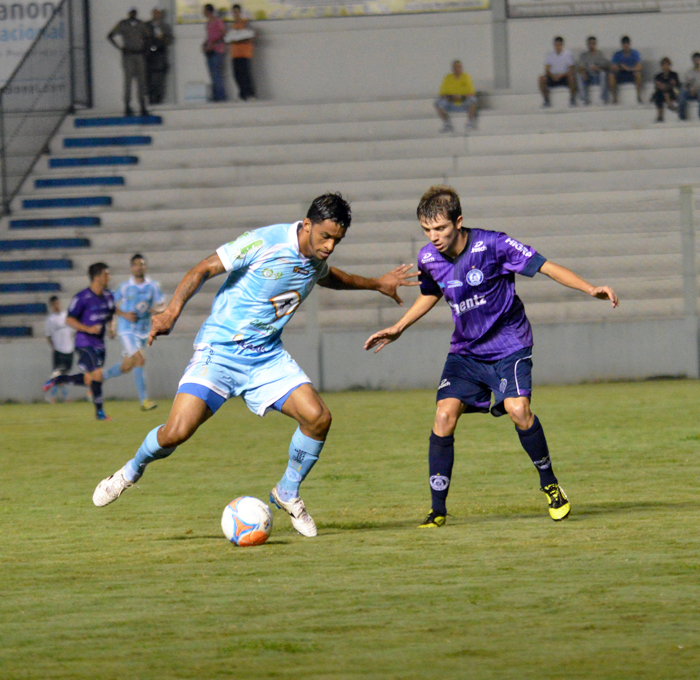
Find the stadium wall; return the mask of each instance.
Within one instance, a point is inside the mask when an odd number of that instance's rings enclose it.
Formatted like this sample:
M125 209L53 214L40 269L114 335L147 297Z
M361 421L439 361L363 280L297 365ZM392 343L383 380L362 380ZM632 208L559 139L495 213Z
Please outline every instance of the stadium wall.
M637 379L674 376L697 377L698 354L696 330L690 329L684 320L539 325L535 327L534 376L536 384L561 384L591 381ZM322 333L319 354L314 351L314 343L303 333L285 334L285 346L318 387L330 391L353 389L403 389L436 388L449 347L449 333L444 329L410 329L396 344L375 355L362 350L369 332ZM41 387L49 375L51 363L49 348L45 340L5 343L0 354L0 401L39 401L43 399ZM192 337L160 338L147 353L147 372L150 397L171 399L192 353ZM133 378L128 375L109 381L105 388L106 398L135 398ZM108 367L121 359L121 347L117 341L108 341ZM72 397L84 396L85 390L70 387Z

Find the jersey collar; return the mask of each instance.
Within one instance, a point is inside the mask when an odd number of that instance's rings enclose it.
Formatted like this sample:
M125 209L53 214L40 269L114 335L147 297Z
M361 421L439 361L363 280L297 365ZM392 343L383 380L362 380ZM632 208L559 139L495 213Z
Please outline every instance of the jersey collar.
M467 241L464 248L458 255L453 258L449 258L448 256L442 255L444 259L450 262L454 265L467 254L468 254L471 248L473 240L473 230L465 228L468 233Z

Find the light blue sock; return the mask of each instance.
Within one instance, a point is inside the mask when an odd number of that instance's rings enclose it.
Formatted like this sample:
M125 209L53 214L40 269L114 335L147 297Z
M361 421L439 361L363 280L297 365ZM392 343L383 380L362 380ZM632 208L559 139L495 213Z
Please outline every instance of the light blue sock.
M121 364L115 364L107 370L103 372L103 382L108 379L117 377L123 374L121 368Z
M161 448L158 443L157 436L158 431L164 425L159 425L149 432L133 459L126 464L125 469L125 475L128 480L132 482L138 481L142 475L147 465L156 460L168 457L175 451L176 447L168 449Z
M143 367L136 367L133 369L134 379L139 397L139 401L142 402L147 398L146 394L145 373Z
M298 427L292 438L289 449L289 463L284 475L277 485L277 489L281 499L285 501L298 497L300 485L317 461L325 442L314 440L304 435Z

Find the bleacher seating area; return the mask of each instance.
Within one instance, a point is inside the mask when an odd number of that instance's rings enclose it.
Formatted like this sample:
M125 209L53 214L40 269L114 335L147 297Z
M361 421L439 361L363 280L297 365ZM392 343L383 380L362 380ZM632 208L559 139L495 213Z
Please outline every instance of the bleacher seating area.
M68 119L13 204L13 213L0 222L0 336L42 336L47 296L58 293L66 305L74 293L87 285L86 270L91 262L108 262L115 283L128 276L128 258L137 251L147 256L150 272L169 296L187 269L247 229L302 218L312 198L328 190L339 190L352 202L354 221L346 239L333 256L330 264L365 275L377 275L403 262L413 262L425 241L414 214L420 194L432 183L448 182L461 193L467 225L505 231L590 280L613 285L623 301L615 320L682 316L679 186L700 184L700 122L693 107L691 121L681 122L669 114L665 124L654 124L655 109L631 104L569 108L557 101L551 110L541 110L539 94L490 93L477 130L462 135L463 121L454 121L459 134L442 135L430 99L298 105L256 103L162 109L148 119L94 116ZM371 293L319 290L322 329L377 329L399 318L393 302ZM538 277L518 284L532 320L538 324L610 318L604 306ZM217 286L211 284L192 301L175 332L192 335L206 316ZM425 322L450 326L449 308L441 304ZM289 327L304 325L303 306ZM405 300L414 300L415 290L406 290Z

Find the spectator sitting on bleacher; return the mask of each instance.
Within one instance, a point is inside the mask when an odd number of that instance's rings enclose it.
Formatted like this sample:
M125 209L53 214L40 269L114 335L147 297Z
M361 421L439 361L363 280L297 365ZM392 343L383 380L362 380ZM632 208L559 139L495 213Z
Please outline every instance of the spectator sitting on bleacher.
M681 120L687 120L687 108L689 100L696 100L700 101L700 52L696 52L692 55L693 67L686 72L683 85L684 86L680 93L678 108L678 115ZM699 117L700 115L700 105L699 107Z
M476 96L476 92L470 77L463 69L462 64L459 60L455 60L452 65L452 72L446 75L441 86L439 96L435 103L436 110L443 123L442 132L451 132L453 128L449 114L466 112L468 116L467 129L475 129L478 104Z
M661 62L662 71L655 76L655 91L652 96L652 100L657 108L657 117L656 122L663 122L664 118L664 104L671 110L676 110L676 104L677 94L680 87L680 79L676 72L671 70L672 63L669 57L664 57Z
M550 107L549 89L555 87L568 86L570 91L570 105L575 106L576 83L574 73L574 59L570 51L564 49L564 38L557 36L553 40L554 50L548 53L545 58L545 72L539 79L539 86L544 100L543 107Z
M621 49L614 54L609 78L609 82L614 104L618 102L617 88L618 84L625 83L634 83L637 91L637 101L642 104L642 63L640 54L638 51L631 48L631 40L627 35L621 38Z
M607 96L608 84L607 73L610 67L610 61L597 48L597 40L595 36L590 36L587 40L587 51L583 52L580 57L578 67L578 83L581 96L585 105L590 105L589 86L598 84L601 88L601 98L603 102L607 102Z

